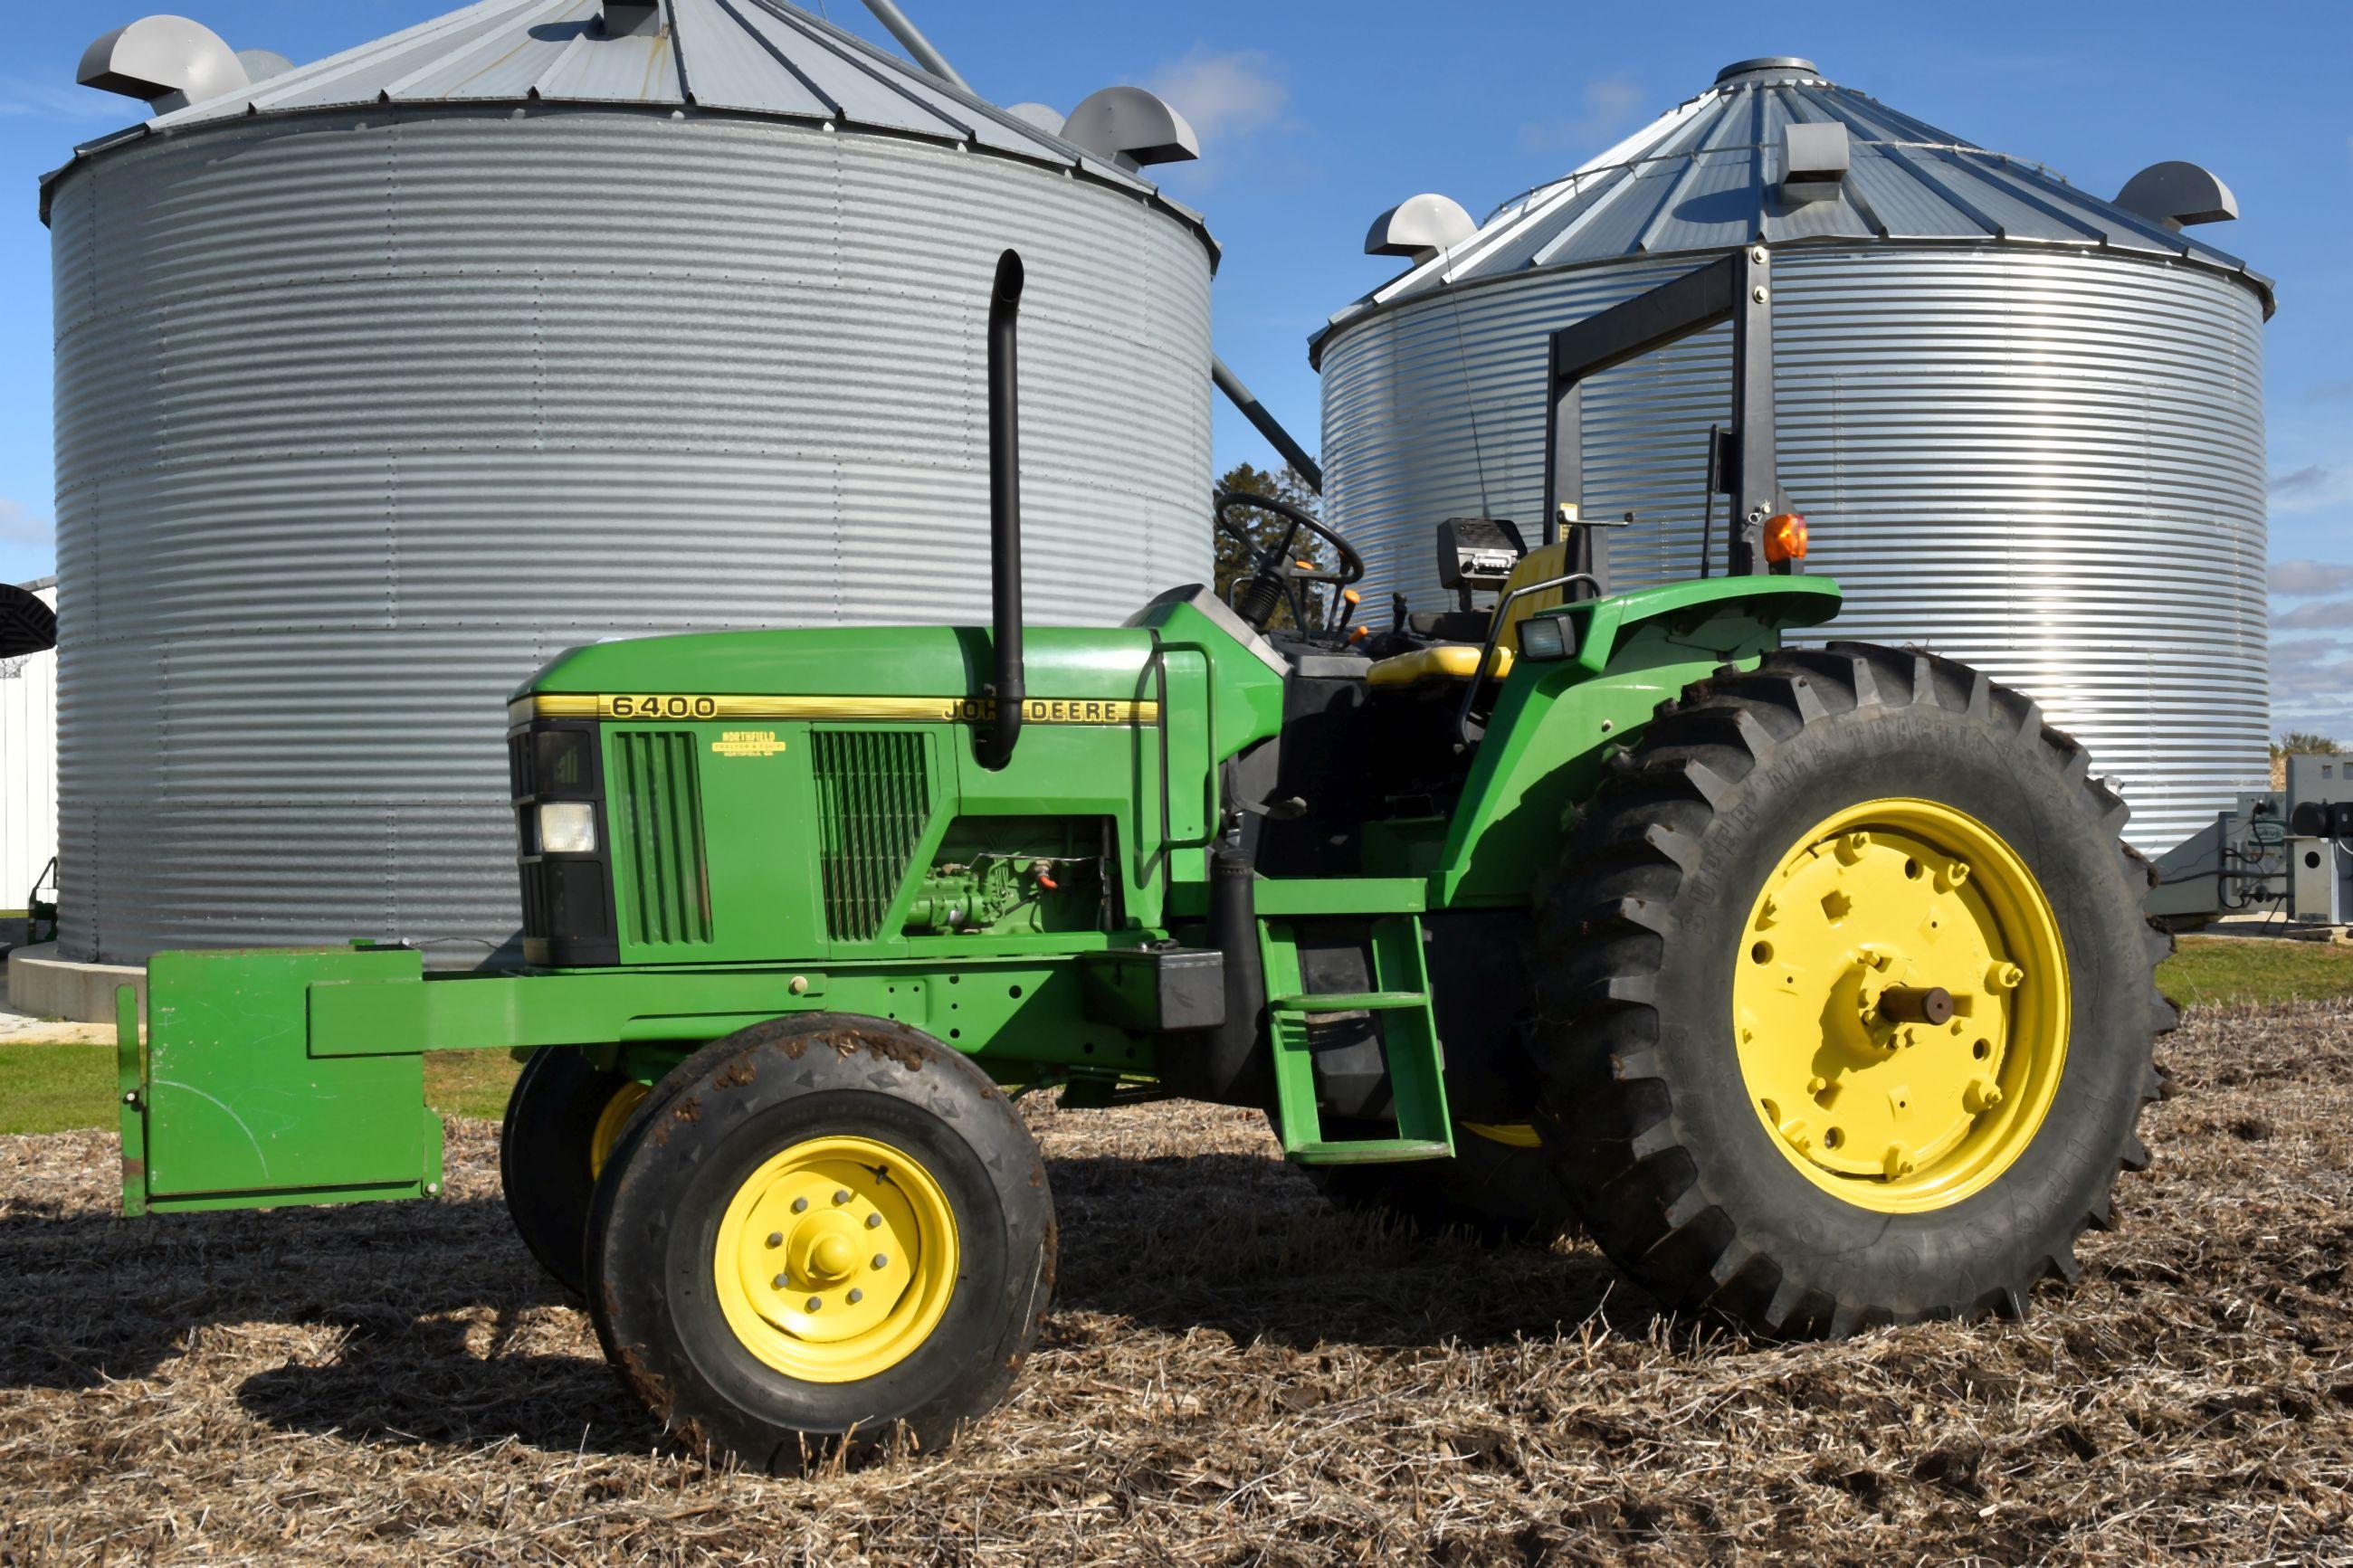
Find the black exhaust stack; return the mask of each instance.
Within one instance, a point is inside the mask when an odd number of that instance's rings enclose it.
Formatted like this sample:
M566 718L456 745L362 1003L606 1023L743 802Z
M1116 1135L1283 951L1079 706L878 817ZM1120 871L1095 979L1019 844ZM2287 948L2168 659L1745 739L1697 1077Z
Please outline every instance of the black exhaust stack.
M1018 251L1008 249L999 258L992 297L988 333L994 679L988 693L994 700L994 720L976 749L983 767L994 772L1008 764L1018 739L1026 700L1023 650L1018 325L1027 271Z

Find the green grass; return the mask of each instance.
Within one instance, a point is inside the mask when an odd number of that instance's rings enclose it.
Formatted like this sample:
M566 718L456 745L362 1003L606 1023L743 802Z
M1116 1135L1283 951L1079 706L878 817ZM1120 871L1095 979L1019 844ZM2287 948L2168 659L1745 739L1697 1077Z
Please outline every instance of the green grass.
M0 1134L42 1133L116 1124L115 1057L111 1046L80 1045L0 1045Z
M501 1120L520 1066L502 1051L428 1052L425 1065L426 1103L445 1115L484 1120Z
M2353 997L2353 948L2321 942L2191 936L2182 939L2178 953L2159 970L2159 984L2182 1005L2253 1004ZM48 1132L116 1124L113 1047L93 1045L0 1045L0 1135ZM445 1115L494 1120L501 1116L518 1066L502 1052L432 1052L426 1058L426 1101Z
M0 1045L0 1135L46 1133L118 1124L113 1047L100 1045ZM502 1052L431 1052L426 1058L426 1102L443 1114L482 1119L499 1119L519 1066Z
M2159 968L2159 987L2182 1005L2256 1004L2353 997L2353 947L2322 942L2191 936L2180 939L2177 954Z

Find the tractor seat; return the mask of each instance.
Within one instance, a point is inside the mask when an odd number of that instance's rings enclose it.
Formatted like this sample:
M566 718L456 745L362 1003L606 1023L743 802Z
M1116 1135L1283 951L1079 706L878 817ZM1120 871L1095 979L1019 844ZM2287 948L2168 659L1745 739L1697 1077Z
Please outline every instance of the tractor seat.
M1404 687L1434 680L1455 681L1471 679L1477 671L1483 637L1492 618L1481 629L1481 642L1444 641L1372 664L1366 677L1376 687ZM1531 616L1566 602L1562 589L1525 595L1512 604L1487 674L1497 680L1509 676L1517 651L1519 626ZM1531 551L1515 564L1498 599L1500 604L1525 585L1549 581L1568 573L1569 544L1563 542Z
M1414 685L1426 680L1469 680L1477 671L1482 647L1463 642L1433 646L1374 662L1366 672L1366 680L1376 688ZM1489 676L1500 679L1509 675L1514 659L1512 649L1499 647L1488 669Z

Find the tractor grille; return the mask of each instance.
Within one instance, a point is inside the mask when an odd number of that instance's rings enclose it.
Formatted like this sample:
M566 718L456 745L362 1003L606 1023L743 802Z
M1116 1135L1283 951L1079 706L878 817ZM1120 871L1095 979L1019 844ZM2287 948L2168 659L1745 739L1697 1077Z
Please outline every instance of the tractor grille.
M835 941L866 941L878 936L929 820L931 802L926 737L917 732L878 731L818 731L810 736L818 814L820 870L829 936Z
M647 946L709 943L712 929L695 736L687 732L625 732L616 735L610 808L617 834L628 846L628 868L615 867L624 879L630 941Z

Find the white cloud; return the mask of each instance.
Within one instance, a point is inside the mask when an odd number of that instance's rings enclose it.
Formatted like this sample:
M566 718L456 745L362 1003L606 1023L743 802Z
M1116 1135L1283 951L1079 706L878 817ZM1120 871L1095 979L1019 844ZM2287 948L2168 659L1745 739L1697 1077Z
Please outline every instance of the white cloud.
M128 123L146 118L149 111L134 100L61 80L56 82L10 76L0 78L0 118L36 116L51 120L98 121Z
M53 523L47 518L35 515L20 502L0 497L0 544L47 546L54 541Z
M1268 56L1255 50L1219 52L1198 47L1185 57L1155 71L1144 83L1181 112L1205 143L1241 140L1282 122L1291 103L1290 89L1275 76Z
M2353 589L2353 564L2319 562L2299 558L2273 563L2269 570L2268 584L2271 594L2283 597L2307 598L2345 593Z
M2353 469L2314 463L2272 479L2270 491L2273 506L2277 510L2294 512L2311 510L2353 501Z
M2353 599L2339 598L2320 600L2301 605L2276 617L2274 624L2279 629L2292 631L2353 629Z
M2273 706L2274 728L2306 730L2353 738L2353 647L2333 637L2309 637L2274 642L2272 648Z
M1643 89L1629 77L1620 74L1589 79L1581 91L1580 113L1559 121L1525 122L1521 131L1522 143L1531 152L1567 151L1582 158L1601 153L1632 124L1642 110L1647 98Z

